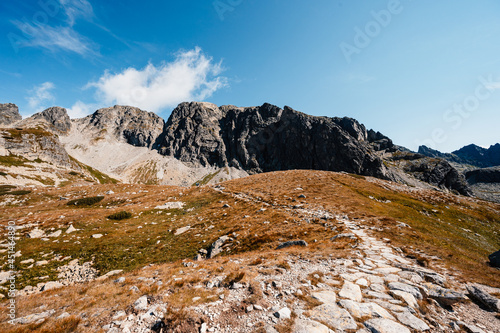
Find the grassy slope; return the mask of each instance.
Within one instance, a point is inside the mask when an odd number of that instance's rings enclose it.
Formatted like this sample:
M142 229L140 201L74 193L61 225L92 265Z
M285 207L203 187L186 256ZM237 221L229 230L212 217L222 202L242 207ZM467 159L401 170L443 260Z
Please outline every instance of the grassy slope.
M499 272L486 264L488 254L500 248L500 205L432 191L421 191L376 180L371 181L345 174L315 171L289 171L256 175L223 183L224 194L208 186L186 188L162 186L111 184L66 188L39 189L22 197L27 200L19 205L11 205L0 211L0 223L5 226L9 220L17 220L18 224L37 223L45 230L52 228L65 230L72 223L79 231L46 241L24 237L24 228L16 247L23 253L18 261L30 258L37 260L50 259L56 254L78 258L83 262L92 260L101 275L113 269L137 270L151 263L175 263L162 268L169 274L179 268L180 260L193 257L199 249L206 248L221 235L235 235L237 240L225 255L245 255L272 256L274 248L283 240L304 239L311 245L302 251L309 253L332 253L339 257L347 254L332 248L331 237L343 231L341 227L334 231L326 227L323 219L312 219L307 221L291 207L302 204L307 208L323 209L335 214L346 214L363 225L375 228L374 233L380 238L385 237L409 254L419 256L422 250L430 267L447 267L449 273L464 281L473 281L500 287ZM49 281L57 277L56 267L68 263L69 259L62 261L52 261L47 265L24 269L27 265L19 265L21 272L17 282L19 288L41 282L36 277L49 275ZM93 206L81 208L71 207L57 198L64 196L73 199L104 194L108 189L116 192ZM170 201L181 201L185 203L184 209L158 210L153 207ZM107 219L108 215L124 210L131 212L134 217L118 221ZM112 295L112 288L104 291L111 299L102 302L111 302L114 297L124 297L123 302L129 302L133 295ZM69 289L68 293L92 294L85 286ZM180 235L174 235L175 230L188 225L192 228ZM398 222L407 223L412 228L399 228ZM103 238L93 239L91 234L102 233ZM89 304L79 304L84 309ZM303 193L307 198L298 198ZM249 196L250 201L241 199Z

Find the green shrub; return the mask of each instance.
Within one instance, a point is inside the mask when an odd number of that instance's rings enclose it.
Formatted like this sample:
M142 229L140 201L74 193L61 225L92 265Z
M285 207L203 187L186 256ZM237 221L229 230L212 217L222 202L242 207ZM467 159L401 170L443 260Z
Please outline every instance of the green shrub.
M125 211L121 211L107 216L108 219L116 220L120 220L127 219L132 217L132 214L129 212Z
M74 206L82 207L83 206L90 206L103 200L104 198L104 196L95 196L93 197L86 197L78 199L75 199L68 202L67 205Z

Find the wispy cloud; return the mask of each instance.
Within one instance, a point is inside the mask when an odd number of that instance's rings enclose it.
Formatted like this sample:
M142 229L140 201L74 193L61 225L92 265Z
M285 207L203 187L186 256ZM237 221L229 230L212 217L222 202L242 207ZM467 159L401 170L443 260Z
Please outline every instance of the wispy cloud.
M35 112L43 111L42 110L47 107L44 103L54 101L55 99L51 92L56 86L51 82L45 82L40 84L29 91L30 96L27 98L30 108Z
M212 58L207 56L198 47L193 50L178 52L174 61L170 62L165 62L157 66L149 64L142 69L128 68L119 73L113 74L107 71L95 82L91 82L86 86L97 88L96 96L100 102L108 105L113 104L121 104L135 106L150 111L158 112L167 107L172 107L183 101L200 100L206 99L219 89L227 85L227 79L219 74L223 71L220 63L214 63Z
M33 22L14 20L11 22L23 33L24 37L20 37L16 39L16 47L39 47L54 52L62 51L73 52L83 56L97 55L99 54L97 45L78 33L74 28L77 19L82 18L89 21L94 17L93 9L90 3L86 0L59 0L60 7L63 11L66 18L62 25L55 25L58 23L56 19L52 17L53 22L49 21L46 25L38 22Z
M91 20L94 16L92 5L88 1L84 0L59 0L60 3L64 10L67 17L68 25L73 26L77 18L81 17L87 20Z
M97 54L96 46L86 38L80 35L71 27L52 27L48 25L41 25L25 23L19 21L15 21L14 24L29 38L18 41L18 47L40 47L52 52L63 51L73 52L84 56Z

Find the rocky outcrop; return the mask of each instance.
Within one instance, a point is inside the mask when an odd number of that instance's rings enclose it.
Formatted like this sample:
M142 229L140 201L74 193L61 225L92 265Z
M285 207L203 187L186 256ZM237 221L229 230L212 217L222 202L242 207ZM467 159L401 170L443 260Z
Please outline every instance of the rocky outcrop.
M312 169L349 172L385 178L386 169L381 159L372 154L368 146L366 128L351 118L334 118L310 116L287 107L283 109L270 104L254 107L241 108L233 106L223 106L219 108L212 103L181 103L172 113L165 127L165 135L161 143L160 153L173 156L182 161L201 165L232 166L240 168L252 173L296 169Z
M484 183L500 183L500 167L493 167L489 168L478 169L466 172L465 176L469 184Z
M66 109L61 107L55 106L56 107L51 107L39 113L37 113L23 121L22 126L25 127L34 127L39 124L46 124L49 130L53 131L58 134L63 134L68 133L71 128L71 121L69 117Z
M74 121L82 126L83 130L87 130L98 136L108 134L112 135L117 139L122 139L133 146L153 148L157 140L160 136L163 130L164 123L162 118L151 112L144 111L138 108L127 106L123 106L115 105L114 107L99 109L91 115L81 119Z
M12 124L18 121L22 120L22 116L19 113L18 106L12 103L6 103L4 104L0 104L0 126L7 126Z
M473 194L466 181L464 176L460 173L447 161L442 159L426 157L426 156L409 152L397 152L391 156L391 161L395 162L405 173L409 174L422 181L443 189L453 190L461 194L469 196Z
M2 147L6 155L20 156L25 159L32 161L39 159L43 161L52 163L58 166L73 167L77 170L81 169L70 158L67 152L59 140L57 135L47 131L39 129L28 128L24 129L17 128L15 129L8 129L0 130L0 147Z

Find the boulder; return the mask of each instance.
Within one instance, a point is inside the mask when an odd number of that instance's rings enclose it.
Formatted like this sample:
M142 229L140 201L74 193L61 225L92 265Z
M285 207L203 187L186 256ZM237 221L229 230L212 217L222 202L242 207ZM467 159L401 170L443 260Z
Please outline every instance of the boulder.
M500 312L500 300L497 298L491 295L485 290L479 286L474 284L471 284L466 286L469 296L472 300L486 308L491 311Z
M357 285L351 282L347 281L345 281L343 286L339 294L340 297L349 299L355 301L360 302L362 299L362 294L359 285Z
M357 328L357 324L351 316L346 310L341 308L334 304L324 304L313 308L310 312L310 318L316 321L324 323L331 327L334 327L340 330L353 330Z
M290 241L284 242L278 245L277 249L280 249L293 246L301 246L305 247L308 246L307 242L306 242L303 240L297 240L295 241Z
M363 324L373 332L371 333L411 333L411 331L406 327L396 322L389 319L381 318L374 319L370 319Z
M310 320L306 320L298 319L296 321L292 331L292 333L329 333L330 331L328 327L318 322Z
M500 250L497 251L493 253L488 256L490 263L491 266L494 267L499 267L500 269Z

